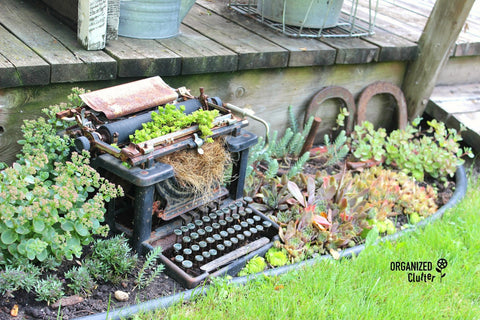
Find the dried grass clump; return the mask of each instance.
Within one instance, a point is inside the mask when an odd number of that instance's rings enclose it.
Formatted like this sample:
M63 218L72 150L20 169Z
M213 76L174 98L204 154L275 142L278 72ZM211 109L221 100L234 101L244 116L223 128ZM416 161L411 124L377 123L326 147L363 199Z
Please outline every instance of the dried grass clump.
M231 160L230 154L224 149L224 139L218 139L211 143L207 143L202 146L205 154L201 155L194 149L190 149L170 154L158 160L164 163L170 164L174 170L177 182L183 187L190 189L194 193L195 197L209 197L213 192L214 188L221 184L224 176L225 170Z

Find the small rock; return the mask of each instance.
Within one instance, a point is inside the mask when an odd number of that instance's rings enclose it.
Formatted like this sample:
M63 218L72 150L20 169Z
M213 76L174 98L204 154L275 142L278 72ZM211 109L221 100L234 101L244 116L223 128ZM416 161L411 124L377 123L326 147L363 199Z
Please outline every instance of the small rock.
M117 300L122 302L127 301L128 301L129 297L129 294L123 291L119 290L118 290L114 292L114 296Z

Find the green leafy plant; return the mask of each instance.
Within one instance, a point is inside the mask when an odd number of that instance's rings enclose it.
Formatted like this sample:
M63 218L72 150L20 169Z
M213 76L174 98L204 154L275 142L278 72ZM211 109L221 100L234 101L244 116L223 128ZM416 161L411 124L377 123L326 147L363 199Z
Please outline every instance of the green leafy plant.
M3 296L8 297L13 297L14 292L20 289L30 292L39 278L41 272L40 268L37 267L29 263L24 265L20 265L16 267L10 266L6 266L5 269L0 271L0 292Z
M247 262L246 266L238 273L238 276L244 276L261 272L267 267L267 265L264 258L260 256L255 256Z
M17 162L0 172L0 263L8 264L12 261L46 261L52 258L58 261L80 257L83 245L90 243L95 235L105 235L109 227L103 225L105 209L105 203L122 194L122 190L101 177L89 164L89 154L85 152L81 154L75 153L70 154L71 139L57 135L57 119L53 118L52 109L59 110L59 105L43 111L51 118L25 121L23 126L24 140L20 141L23 146Z
M213 121L219 114L219 110L206 110L200 109L188 115L184 113L185 107L181 105L178 109L175 105L167 104L163 107L161 105L158 109L158 112L151 112L152 121L142 124L143 128L139 130L136 130L135 134L130 136L130 140L134 143L139 143L153 139L179 130L190 126L197 123L202 136L208 142L213 142L213 139L207 137L213 133L211 130L213 127Z
M74 267L65 273L65 279L69 280L67 286L77 295L89 295L95 287L96 283L92 277L87 266L81 266L79 267Z
M34 287L37 298L35 299L38 301L45 301L49 305L57 301L64 296L63 285L62 281L53 275L49 275L44 279L38 280Z
M132 271L138 261L138 257L132 252L132 250L128 244L128 239L120 235L119 235L106 239L97 239L92 246L92 253L89 258L100 262L89 264L97 268L92 270L94 274L99 275L106 281L117 283L121 281L125 275Z
M341 130L333 142L331 142L329 136L327 135L324 136L324 140L326 149L327 160L323 166L328 166L332 165L341 161L347 156L350 151L350 149L347 144L347 138L345 130Z
M163 264L157 265L157 260L162 252L162 247L158 246L148 253L142 266L139 270L137 276L137 286L140 288L144 288L150 285L160 274L165 269ZM148 270L151 270L149 274Z
M368 188L368 193L365 199L366 203L365 206L368 211L369 223L377 226L380 233L386 232L390 234L397 232L393 220L400 215L404 215L410 218L411 223L415 223L433 214L437 211L438 207L435 201L437 197L437 193L433 187L429 185L419 185L414 179L403 172L398 172L386 169L379 166L375 166L364 170L354 178L354 187L361 189Z
M278 267L288 264L288 258L286 253L284 250L273 247L266 252L265 257L267 261L271 266Z
M470 148L461 148L459 144L463 128L458 132L454 129L447 129L444 124L435 120L427 121L428 129L423 132L419 125L421 120L420 118L411 123L403 130L394 130L388 135L383 127L376 130L370 122L366 121L356 126L351 138L351 146L353 155L360 161L367 161L373 159L377 161L383 161L388 165L410 174L419 181L423 181L426 174L435 179L446 181L447 177L453 177L457 167L464 163L463 156L474 157Z

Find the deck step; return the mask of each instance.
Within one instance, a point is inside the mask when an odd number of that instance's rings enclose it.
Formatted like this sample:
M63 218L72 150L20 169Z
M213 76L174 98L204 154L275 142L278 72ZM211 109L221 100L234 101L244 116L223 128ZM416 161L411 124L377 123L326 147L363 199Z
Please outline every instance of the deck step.
M427 114L446 123L447 126L459 129L461 123L468 129L463 135L464 141L469 145L473 147L477 153L480 152L480 83L469 84L450 86L437 86L433 92L426 110Z

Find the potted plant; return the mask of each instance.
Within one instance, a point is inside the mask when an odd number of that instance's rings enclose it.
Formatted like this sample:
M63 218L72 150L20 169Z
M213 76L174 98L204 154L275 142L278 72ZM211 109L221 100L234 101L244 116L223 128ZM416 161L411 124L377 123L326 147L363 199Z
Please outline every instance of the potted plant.
M258 0L257 5L258 12L262 17L287 25L310 28L329 28L334 27L337 25L343 3L343 0Z
M195 2L195 0L120 0L120 17L118 34L122 36L144 39L158 39L172 37L178 35L180 24L188 12Z

